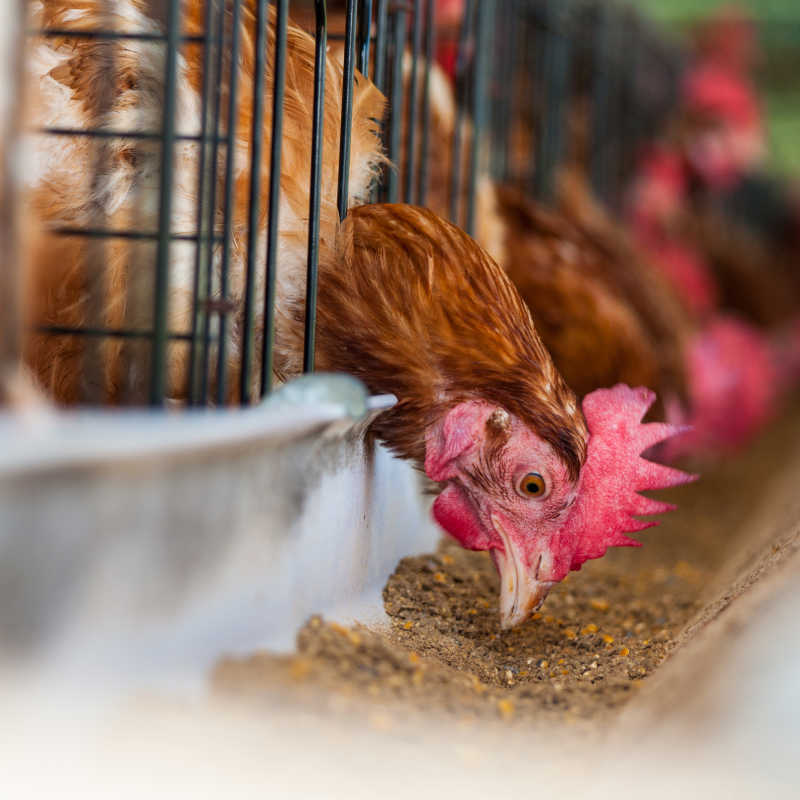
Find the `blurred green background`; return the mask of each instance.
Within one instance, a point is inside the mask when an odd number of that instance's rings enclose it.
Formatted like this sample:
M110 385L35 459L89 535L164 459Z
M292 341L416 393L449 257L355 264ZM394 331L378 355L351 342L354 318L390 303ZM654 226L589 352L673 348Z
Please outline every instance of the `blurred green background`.
M800 0L755 0L733 3L716 0L635 0L635 4L643 11L679 29L688 29L695 22L722 7L735 7L748 11L758 26L759 41L763 51L763 57L756 78L763 95L762 100L766 109L770 136L771 164L774 169L784 172L789 171L800 174Z

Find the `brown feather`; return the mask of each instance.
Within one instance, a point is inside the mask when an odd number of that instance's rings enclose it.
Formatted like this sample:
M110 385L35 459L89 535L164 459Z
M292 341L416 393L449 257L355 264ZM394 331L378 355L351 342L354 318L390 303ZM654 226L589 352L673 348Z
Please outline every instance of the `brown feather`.
M480 398L495 403L520 418L556 449L575 476L585 456L586 428L574 395L561 378L535 329L528 310L504 272L473 239L426 208L386 204L353 208L342 226L337 243L337 258L321 264L318 303L316 360L318 369L345 371L363 380L374 393L395 393L400 403L375 421L374 430L398 455L423 462L426 429L461 400ZM296 337L302 321L302 309L296 309Z

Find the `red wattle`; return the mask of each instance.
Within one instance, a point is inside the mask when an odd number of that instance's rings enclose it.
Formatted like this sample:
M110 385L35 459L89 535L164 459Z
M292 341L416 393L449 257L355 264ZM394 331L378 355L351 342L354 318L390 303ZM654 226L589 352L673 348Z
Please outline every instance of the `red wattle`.
M473 550L487 550L491 544L491 540L481 524L473 507L458 487L454 485L450 485L439 495L433 505L432 512L435 521L464 547Z

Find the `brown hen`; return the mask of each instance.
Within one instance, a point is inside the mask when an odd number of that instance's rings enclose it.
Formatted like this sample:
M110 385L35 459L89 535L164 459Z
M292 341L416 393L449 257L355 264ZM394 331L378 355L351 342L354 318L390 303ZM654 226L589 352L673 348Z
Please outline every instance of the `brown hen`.
M29 57L31 77L40 93L34 127L89 128L97 126L113 130L161 130L165 52L162 43L147 40L43 37L33 40ZM26 177L36 211L48 226L157 229L159 144L111 137L100 160L89 138L30 134L35 166ZM37 326L123 328L146 331L153 326L155 242L111 238L102 246L83 237L50 235L33 270L34 321ZM315 40L291 23L288 29L281 174L277 330L284 328L286 301L305 294ZM97 374L83 367L88 345L82 336L35 334L27 344L27 359L42 384L58 401L73 402L87 396L118 402L126 387L135 399L141 399L147 378L148 346L127 345L135 350L124 358L122 338L102 338L92 361L102 366ZM242 9L234 192L228 293L223 302L218 287L222 246L214 247L211 303L231 309L227 358L229 399L235 399L242 346L254 57L254 0L245 0ZM82 31L102 29L149 34L162 33L143 0L120 0L104 20L101 0L47 0L31 5L34 26ZM383 160L379 131L385 100L372 84L356 75L349 188L351 203L364 201ZM336 205L342 78L341 65L330 57L326 63L321 194L321 250L331 245L339 219ZM198 144L182 139L175 146L171 233L191 237L196 231ZM174 333L188 333L192 321L195 247L191 241L173 241L170 253L168 327ZM270 5L267 28L262 168L255 297L263 297L272 106L275 9ZM184 43L178 63L176 134L199 133L203 52L198 44ZM187 396L188 348L184 342L172 341L168 348L167 394L174 399ZM181 9L185 34L202 34L204 7L200 0L184 0ZM263 335L263 302L256 302L255 341ZM223 195L221 174L216 198L221 212ZM217 213L217 235L222 233L222 213ZM223 87L221 109L226 109L227 87Z
M341 227L334 259L320 265L316 356L319 369L348 372L363 380L373 393L394 394L399 402L376 419L371 430L397 454L415 462L440 489L432 511L439 524L467 548L490 551L501 575L501 619L507 628L524 620L556 582L589 558L601 557L609 546L637 544L623 535L649 525L632 515L655 513L671 508L639 496L637 490L683 483L689 476L638 458L644 449L675 432L668 424L638 424L655 397L649 390L621 385L587 394L581 409L537 334L531 315L506 274L474 240L427 209L403 205L376 205L353 208ZM303 306L296 304L293 349L299 354L302 337Z

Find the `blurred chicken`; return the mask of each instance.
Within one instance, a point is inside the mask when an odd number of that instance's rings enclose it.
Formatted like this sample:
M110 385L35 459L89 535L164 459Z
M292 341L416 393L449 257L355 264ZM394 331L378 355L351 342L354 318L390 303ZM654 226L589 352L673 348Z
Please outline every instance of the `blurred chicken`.
M28 63L41 97L35 127L155 131L161 128L165 52L162 43L146 40L42 37L34 40ZM36 210L50 226L151 230L157 228L159 144L111 137L99 152L88 137L30 135L38 162L27 178ZM113 238L103 244L78 236L50 235L33 272L36 324L73 329L85 327L151 329L154 287L155 242ZM285 303L305 293L313 93L314 39L289 23L281 173L277 331L286 325ZM134 397L141 400L147 373L147 353L137 349L135 357L123 359L121 338L102 338L98 345L102 374L84 368L85 338L40 333L29 340L26 355L40 382L61 402L73 402L91 394L115 403L128 385ZM254 0L245 0L242 8L232 237L228 295L223 299L213 287L210 306L230 308L228 367L229 398L237 394L242 342L254 56ZM161 25L148 16L145 0L120 0L105 17L101 0L43 0L30 3L33 28L121 31L160 35ZM385 100L373 85L357 75L354 102L349 203L364 201L384 160L378 133ZM320 247L323 252L331 244L338 221L336 193L338 170L342 69L336 60L326 60L321 199ZM199 145L182 139L175 146L171 233L191 237L197 229ZM192 325L195 247L191 241L172 241L170 254L168 329L186 333ZM267 29L261 193L255 298L263 297L272 107L275 10L270 5ZM199 44L185 43L178 60L176 134L199 134L203 53ZM185 398L187 390L188 347L173 340L168 349L168 397ZM184 34L202 34L204 7L199 0L184 0L181 7ZM256 301L255 334L258 343L263 335L263 302ZM222 247L216 246L213 258L214 287L218 287ZM220 175L216 234L221 234L222 179ZM222 109L226 109L227 86L222 87Z
M777 180L761 172L766 149L766 133L757 93L747 73L755 57L752 31L740 18L719 18L704 29L696 62L685 76L679 117L671 137L645 154L631 193L631 222L638 242L677 290L689 312L706 335L693 343L687 357L687 373L694 395L692 403L695 432L683 442L694 449L711 449L720 440L734 445L745 441L774 415L785 395L798 381L800 277L796 269L797 248L800 243L800 204Z
M686 398L684 352L694 329L669 290L618 230L594 206L589 212L587 191L574 176L562 182L560 209L551 211L532 202L516 190L504 186L499 192L500 212L505 223L505 264L507 272L531 310L541 336L569 385L580 395L619 382L641 384L658 391L660 397Z
M783 359L789 372L791 360L780 355L785 349L742 321L716 312L699 322L687 314L676 293L615 223L593 202L583 182L570 175L562 190L560 208L570 207L567 216L584 236L581 251L601 285L593 291L598 311L588 317L594 343L587 355L590 363L604 363L605 354L621 352L619 362L606 372L602 385L645 366L656 372L646 385L657 390L665 404L660 410L670 421L690 426L693 431L673 440L664 452L669 456L714 457L741 446L759 432L778 410L782 394L779 364ZM608 302L608 296L620 299L628 319L638 321L641 331L604 312L600 298ZM547 312L536 293L525 295L535 315ZM575 369L586 371L586 365L574 359ZM540 272L519 260L527 273ZM582 274L574 276L585 286ZM600 346L604 336L611 340Z
M756 57L756 41L745 17L728 9L712 19L701 31L696 60L684 77L680 106L671 136L644 156L631 196L632 221L638 238L682 294L691 312L703 316L716 309L735 313L760 327L786 324L797 314L800 303L800 275L795 267L797 250L800 245L800 201L776 179L763 173L768 140L757 91L748 73Z
M505 628L521 623L543 600L552 585L589 558L601 557L609 546L638 544L624 535L652 525L631 516L666 511L671 507L636 494L639 490L681 484L692 476L639 458L639 453L677 431L662 423L639 424L655 397L651 391L619 385L586 395L582 414L574 395L556 369L534 326L529 312L503 270L470 237L429 210L405 205L373 205L353 208L341 227L335 259L320 264L317 328L317 364L320 369L349 372L363 380L372 392L396 394L399 403L374 421L373 432L397 454L416 463L441 490L432 508L438 523L468 549L490 550L501 576L501 618ZM295 306L294 351L300 352L303 307Z

